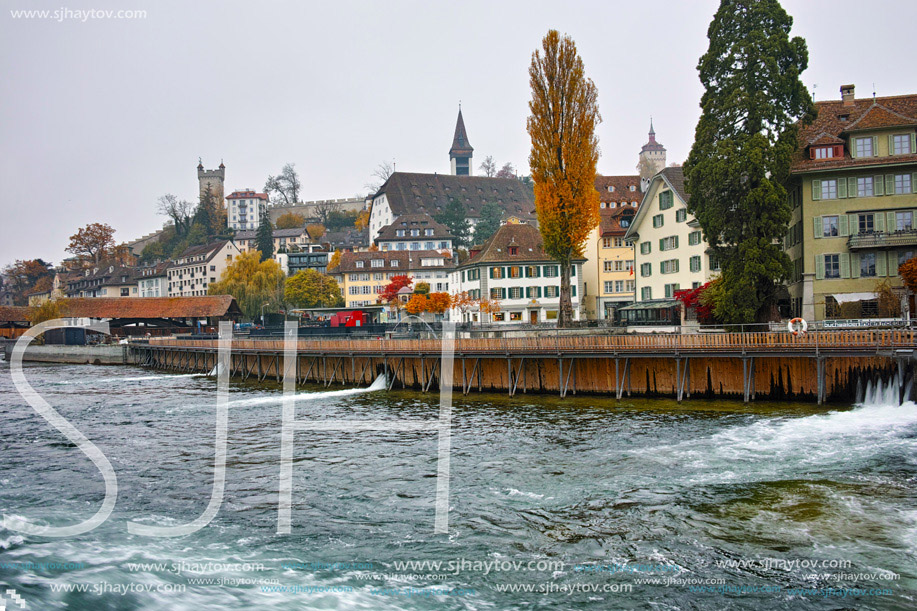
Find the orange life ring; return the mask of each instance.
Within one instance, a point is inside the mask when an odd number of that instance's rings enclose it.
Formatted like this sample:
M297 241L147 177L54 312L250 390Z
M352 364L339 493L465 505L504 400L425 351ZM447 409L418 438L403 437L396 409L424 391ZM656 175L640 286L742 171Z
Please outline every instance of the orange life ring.
M805 335L807 331L808 326L806 321L802 318L797 317L790 320L788 324L788 329L794 336Z

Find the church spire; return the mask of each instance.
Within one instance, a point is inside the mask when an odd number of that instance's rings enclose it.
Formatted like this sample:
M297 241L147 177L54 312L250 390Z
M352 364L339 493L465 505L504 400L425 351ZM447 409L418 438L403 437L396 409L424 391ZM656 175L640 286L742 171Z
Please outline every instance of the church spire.
M655 143L655 132L654 130L652 116L651 119L649 133L649 142L651 143Z
M469 142L464 123L462 112L460 106L457 119L452 146L449 152L451 163L452 175L464 175L468 176L472 174L472 162L473 148Z

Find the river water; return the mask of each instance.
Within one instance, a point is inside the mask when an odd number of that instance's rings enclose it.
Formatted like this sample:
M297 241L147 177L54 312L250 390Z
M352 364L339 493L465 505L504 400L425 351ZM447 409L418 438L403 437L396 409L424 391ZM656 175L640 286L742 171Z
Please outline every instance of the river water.
M207 527L181 538L151 538L127 533L127 521L174 526L195 520L207 506L212 488L216 381L203 376L164 375L131 367L26 365L26 374L37 391L102 450L118 473L118 501L108 521L85 535L56 539L13 532L7 519L19 517L58 527L79 522L95 514L104 496L103 478L91 461L33 411L15 391L7 363L0 363L0 512L0 584L9 609L19 609L6 590L14 590L30 609L369 609L917 609L917 408L912 402L897 406L870 391L870 404L819 408L810 404L644 400L595 397L455 396L452 431L449 534L433 534L437 464L437 432L296 432L294 449L292 533L277 535L281 388L231 383L226 491L219 512ZM439 415L438 395L401 391L334 394L317 387L303 387L297 405L297 419L431 420Z

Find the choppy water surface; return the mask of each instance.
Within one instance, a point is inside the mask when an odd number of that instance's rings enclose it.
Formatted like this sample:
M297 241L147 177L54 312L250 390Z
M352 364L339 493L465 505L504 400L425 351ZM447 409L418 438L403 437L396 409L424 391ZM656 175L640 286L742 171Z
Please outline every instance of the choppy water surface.
M119 495L113 515L98 529L75 538L49 539L0 529L0 586L15 589L31 609L844 609L911 609L917 607L917 491L917 407L874 404L830 410L802 404L742 404L723 402L534 397L456 397L452 436L450 534L433 535L437 445L436 432L296 432L292 535L276 535L280 434L280 389L232 383L227 484L223 503L213 523L190 536L166 539L129 535L127 521L164 525L188 523L203 512L210 497L214 449L215 381L201 376L163 375L129 367L29 366L26 372L36 389L105 453L118 473ZM90 461L34 412L14 391L6 362L0 368L0 513L55 525L73 524L94 515L104 496L102 477ZM438 416L438 396L407 392L327 394L320 388L303 388L297 418L427 420Z

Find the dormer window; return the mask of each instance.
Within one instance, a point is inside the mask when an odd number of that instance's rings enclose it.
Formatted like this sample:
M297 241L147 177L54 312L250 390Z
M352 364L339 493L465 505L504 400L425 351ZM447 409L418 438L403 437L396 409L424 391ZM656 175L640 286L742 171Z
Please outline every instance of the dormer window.
M507 250L510 256L514 256L518 254L518 247L516 246L509 246Z
M636 190L636 186L635 185L631 185L630 187L630 191L633 192Z
M834 158L843 156L843 145L836 145L832 146L828 146L810 147L810 158L818 160Z
M608 192L613 192L615 191L615 187L613 185L609 185L607 188Z

